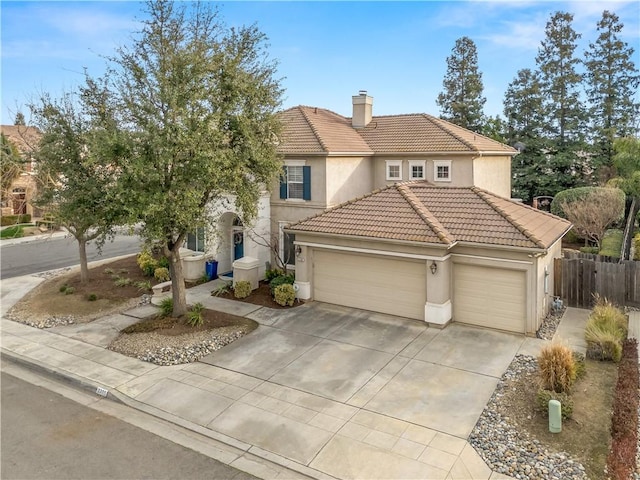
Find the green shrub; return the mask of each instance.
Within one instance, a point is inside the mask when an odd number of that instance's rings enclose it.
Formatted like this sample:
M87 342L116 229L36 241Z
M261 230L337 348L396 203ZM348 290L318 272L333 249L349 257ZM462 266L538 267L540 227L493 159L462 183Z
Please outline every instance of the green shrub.
M224 282L221 284L211 292L212 297L213 296L219 296L223 295L227 293L231 290L231 282Z
M282 274L272 279L269 283L271 294L273 297L275 294L275 289L279 286L284 284L288 284L293 285L295 278L293 274L286 275Z
M75 288L70 286L66 288L64 292L65 295L70 295L74 293L75 293Z
M539 376L543 390L550 390L559 393L568 392L575 381L577 374L577 370L574 357L570 348L563 344L554 342L543 347L538 357Z
M634 250L635 248L634 256L634 260L640 260L640 233L637 233L634 238L633 240Z
M580 252L585 253L597 255L599 252L599 248L597 247L582 247L578 250L580 250Z
M265 278L267 282L270 282L275 278L284 274L281 269L267 269L265 273Z
M69 285L65 283L61 287L60 285L59 291L60 293L64 293L69 287Z
M567 234L563 237L563 242L573 244L584 243L584 239L581 237L579 235L575 228L571 228Z
M551 213L560 217L567 218L562 208L563 203L584 202L588 202L591 195L599 193L600 190L606 190L609 192L614 189L606 187L579 187L558 192L555 196L551 204ZM624 215L625 193L621 190L616 188L616 199L621 206L618 219L615 221L622 219Z
M160 256L157 260L158 267L166 268L168 269L170 265L170 262L168 258L164 256Z
M117 277L114 282L116 286L121 287L125 287L130 285L134 282L129 278L125 277Z
M237 281L234 286L234 294L235 298L242 299L248 297L251 293L252 289L250 281Z
M173 299L170 297L168 297L163 299L160 303L161 316L166 317L171 315L173 311Z
M7 226L20 224L27 223L31 222L31 214L24 214L22 215L3 215L0 219L0 226Z
M154 270L154 274L153 274L155 279L160 282L165 282L170 280L169 270L167 268L163 267L159 267Z
M561 404L561 414L563 419L571 418L573 412L574 406L573 400L566 392L558 393L551 390L546 390L542 388L538 390L536 397L536 405L539 411L544 412L548 417L548 405L550 400L558 400Z
M293 306L295 299L295 291L293 285L286 283L276 287L274 297L277 304L284 306Z
M114 274L114 269L112 268L107 268L103 271L104 273L105 274L110 275Z
M95 293L92 293L87 295L87 300L91 302L95 301L99 298L98 297Z
M145 276L153 276L156 268L158 268L158 263L149 250L145 248L137 257L137 263L140 268L143 272Z
M187 323L193 327L200 326L203 322L203 318L202 313L204 310L204 305L201 303L197 303L187 312Z

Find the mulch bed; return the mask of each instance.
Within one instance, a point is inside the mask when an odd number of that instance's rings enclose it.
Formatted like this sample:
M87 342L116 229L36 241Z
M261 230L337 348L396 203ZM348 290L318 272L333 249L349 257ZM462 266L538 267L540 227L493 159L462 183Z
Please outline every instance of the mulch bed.
M297 299L292 307L279 305L273 298L270 291L269 284L265 281L261 281L258 288L252 292L249 296L243 299L238 299L234 297L233 291L225 292L217 297L222 298L249 303L275 309L283 309L294 308L304 303L304 301Z

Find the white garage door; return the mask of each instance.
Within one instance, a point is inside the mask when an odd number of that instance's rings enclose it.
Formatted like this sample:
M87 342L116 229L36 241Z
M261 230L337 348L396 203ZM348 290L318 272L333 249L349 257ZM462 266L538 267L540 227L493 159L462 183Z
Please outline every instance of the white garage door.
M424 320L424 311L426 299L426 262L404 260L391 257L372 256L323 250L314 250L313 281L313 296L315 300L416 319Z
M454 290L453 321L523 333L526 325L526 272L521 271L470 265L454 264L453 290Z

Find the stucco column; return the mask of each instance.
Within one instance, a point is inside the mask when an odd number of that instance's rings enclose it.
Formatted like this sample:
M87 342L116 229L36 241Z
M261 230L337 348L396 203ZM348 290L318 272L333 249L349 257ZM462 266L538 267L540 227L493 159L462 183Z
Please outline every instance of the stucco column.
M430 324L436 326L444 326L452 319L451 292L451 275L452 263L450 257L443 260L431 260L427 261L427 299L425 307L425 321Z
M311 289L310 280L312 259L310 258L311 251L309 247L296 245L295 281L294 285L297 290L296 293L296 297L303 300L311 298Z

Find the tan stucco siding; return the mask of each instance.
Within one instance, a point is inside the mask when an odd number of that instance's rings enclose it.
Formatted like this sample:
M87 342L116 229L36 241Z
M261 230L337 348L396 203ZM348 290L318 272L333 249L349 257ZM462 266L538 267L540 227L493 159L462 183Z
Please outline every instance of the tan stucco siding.
M480 156L475 158L473 162L473 184L478 187L507 198L511 198L511 163L512 157L508 155L502 156Z
M459 155L431 155L427 156L411 155L396 155L385 156L381 155L375 157L373 163L373 175L374 189L382 188L397 182L414 180L411 176L410 166L412 162L424 162L425 168L425 180L434 183L435 185L450 186L473 186L473 162L472 157ZM451 170L450 180L446 181L435 181L434 177L435 167L435 163L440 161L451 162L450 166ZM397 180L387 180L387 161L401 162L402 179Z
M326 197L328 206L334 206L339 204L367 194L373 190L373 171L371 157L328 157L326 160Z
M561 240L558 240L553 246L549 248L547 254L537 259L537 293L536 297L537 301L536 306L536 331L549 311L553 299L554 285L555 280L554 275L554 259L562 256L562 249ZM549 274L545 276L545 270Z

